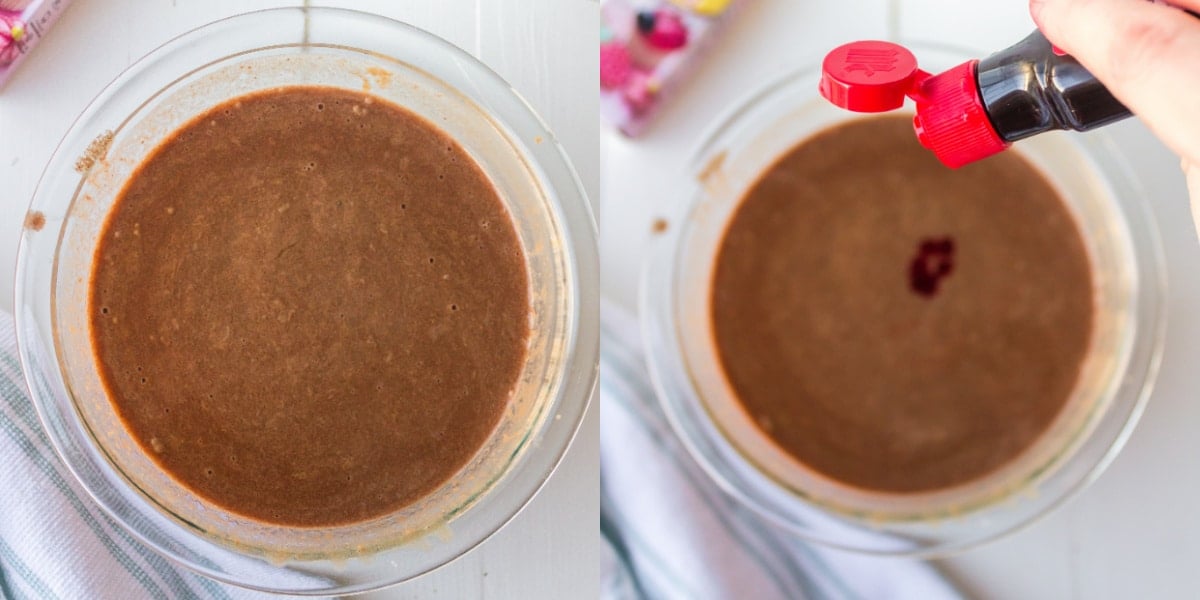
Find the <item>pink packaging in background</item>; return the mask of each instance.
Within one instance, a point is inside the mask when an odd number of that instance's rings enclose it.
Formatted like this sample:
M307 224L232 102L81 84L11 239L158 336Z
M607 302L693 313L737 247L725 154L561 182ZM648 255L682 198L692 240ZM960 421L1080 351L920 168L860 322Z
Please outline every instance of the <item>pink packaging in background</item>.
M637 136L643 132L663 102L692 71L717 32L739 5L750 0L603 0L601 11L600 86L600 109L602 118L628 136Z
M56 19L69 4L71 0L0 0L0 87L4 86L15 70L35 46L40 42Z

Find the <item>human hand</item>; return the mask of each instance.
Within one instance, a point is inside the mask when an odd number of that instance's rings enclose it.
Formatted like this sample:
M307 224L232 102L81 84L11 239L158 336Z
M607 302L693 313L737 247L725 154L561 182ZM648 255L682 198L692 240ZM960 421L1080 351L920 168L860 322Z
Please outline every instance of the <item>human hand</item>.
M1143 120L1165 144L1181 156L1191 199L1193 218L1200 232L1200 20L1180 8L1200 13L1200 0L1171 0L1172 6L1141 0L1030 0L1030 12L1042 33L1054 44L1070 54L1105 84L1109 91Z

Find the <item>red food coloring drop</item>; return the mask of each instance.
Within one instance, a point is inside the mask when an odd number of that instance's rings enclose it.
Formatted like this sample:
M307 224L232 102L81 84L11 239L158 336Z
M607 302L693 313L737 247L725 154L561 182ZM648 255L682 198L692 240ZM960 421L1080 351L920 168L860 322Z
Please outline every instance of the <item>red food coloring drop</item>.
M913 291L919 295L931 297L937 294L942 279L951 274L954 267L954 257L955 245L953 239L949 237L940 238L925 238L918 246L917 256L912 260L909 268L910 284Z

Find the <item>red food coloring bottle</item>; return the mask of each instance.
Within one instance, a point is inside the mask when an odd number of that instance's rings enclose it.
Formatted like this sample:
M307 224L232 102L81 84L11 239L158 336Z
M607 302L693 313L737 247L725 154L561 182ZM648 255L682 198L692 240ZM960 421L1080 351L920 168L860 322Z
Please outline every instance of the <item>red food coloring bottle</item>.
M636 19L637 30L646 40L649 45L663 51L669 51L681 48L687 44L688 38L688 30L681 17L676 11L664 10L638 12Z
M938 75L919 70L916 57L907 49L891 42L863 41L843 45L826 55L819 90L824 97L836 105L855 112L884 112L900 108L907 96L916 102L914 128L919 141L952 169L998 153L1015 141L1051 130L1088 131L1128 117L1131 113L1085 68L1072 57L1056 50L1037 30L1018 44L980 60L970 60Z

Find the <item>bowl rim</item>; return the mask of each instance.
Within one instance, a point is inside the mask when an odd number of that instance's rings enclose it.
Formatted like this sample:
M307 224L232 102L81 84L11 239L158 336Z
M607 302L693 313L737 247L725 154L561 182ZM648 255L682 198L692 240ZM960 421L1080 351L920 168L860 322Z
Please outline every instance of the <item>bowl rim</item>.
M679 346L676 287L683 236L699 205L700 190L689 187L666 203L662 211L665 219L677 225L651 240L641 270L638 289L639 320L652 386L674 434L716 486L764 520L806 541L859 554L933 559L981 545L1028 527L1077 495L1099 477L1120 452L1138 423L1155 385L1165 346L1167 285L1166 259L1161 236L1141 179L1124 158L1118 145L1106 131L1088 133L1089 157L1102 167L1106 177L1127 186L1124 199L1114 201L1124 222L1144 237L1131 243L1140 284L1133 294L1141 305L1132 319L1137 321L1145 310L1145 321L1137 323L1136 337L1149 343L1138 358L1136 346L1118 375L1114 405L1131 378L1141 380L1116 433L1088 469L1034 512L988 531L945 542L871 546L853 537L840 539L812 530L759 497L759 492L735 484L723 471L728 468L704 449L710 443L733 447L744 465L776 486L775 493L791 494L792 501L837 519L844 515L795 496L747 457L713 420L711 411L701 406L697 411L722 438L714 443L695 431L685 405L704 405ZM689 185L696 186L692 179L703 179L712 162L724 160L721 141L742 124L742 120L774 95L811 78L814 98L820 59L794 67L740 96L716 115L698 137L685 164ZM957 45L904 37L897 42L915 50L965 57L979 53ZM1088 431L1073 455L1055 465L1055 472L1076 459L1096 431ZM1002 498L969 511L967 516L981 514L998 503L1021 494L1019 489L1006 493ZM1111 412L1111 405L1096 418L1098 422ZM862 525L866 519L848 523Z
M403 582L448 564L484 542L513 520L533 500L560 465L575 438L594 395L598 377L598 308L599 266L596 224L584 185L560 141L528 101L488 65L438 35L390 17L352 9L298 6L246 11L205 23L169 39L131 64L98 92L70 125L44 167L30 201L29 211L37 210L55 166L75 158L63 156L69 140L88 124L88 119L130 81L190 43L225 34L243 21L302 13L305 19L363 19L445 53L472 71L468 77L487 88L478 94L500 94L520 112L521 125L536 132L536 147L523 145L526 159L534 161L529 174L545 189L547 205L562 236L562 256L567 278L564 289L567 299L561 367L555 376L561 380L559 393L550 397L523 458L506 471L478 503L450 519L452 523L467 514L486 514L488 501L502 492L517 489L518 500L500 509L473 539L458 544L446 559L412 572L397 570L375 581L345 583L319 589L276 588L257 579L235 576L185 559L128 522L117 508L88 484L53 421L49 399L43 397L34 377L30 334L39 318L28 310L37 301L35 284L30 281L31 272L40 268L32 262L32 231L23 228L19 237L14 286L14 314L19 363L41 426L47 433L56 454L89 496L126 531L172 563L216 580L249 589L305 595L324 595L366 592ZM178 79L168 80L157 93L161 93L195 70L243 54L279 46L249 39L239 43L240 52L218 52L210 62L174 70ZM342 47L384 57L424 72L403 58L356 45ZM511 137L513 124L491 107L477 106L485 114L505 126L505 137ZM307 30L303 41L287 45L325 47L330 45L307 40ZM442 82L477 104L475 97L447 82ZM186 528L175 528L202 539ZM55 347L56 335L46 342ZM443 78L425 72L440 82Z

